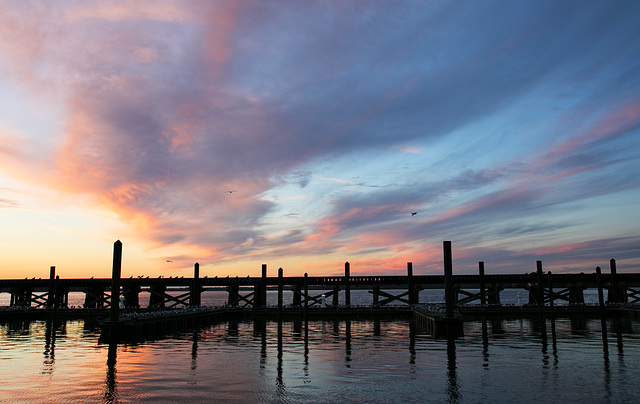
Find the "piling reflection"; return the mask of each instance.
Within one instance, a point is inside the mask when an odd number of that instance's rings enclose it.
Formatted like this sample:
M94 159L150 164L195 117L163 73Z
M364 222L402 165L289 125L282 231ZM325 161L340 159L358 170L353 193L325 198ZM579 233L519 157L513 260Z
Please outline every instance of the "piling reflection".
M286 396L286 388L285 383L283 377L283 337L282 333L283 331L283 327L282 320L278 321L277 332L277 368L276 389L278 397L282 398Z
M56 332L56 325L54 320L50 320L46 322L45 337L45 345L43 367L42 374L52 374L54 369L55 361L55 354Z
M416 341L416 328L415 324L412 320L409 324L409 348L410 358L409 363L414 366L416 362L416 351L415 347ZM412 365L411 373L415 373L415 369ZM374 329L374 336L378 336L379 336L379 328L378 330L378 334L376 335ZM379 320L378 322L378 328L379 326Z
M489 348L488 331L487 322L485 317L483 317L482 320L482 330L483 352L483 367L488 367L489 365Z
M116 369L117 357L118 341L115 332L111 332L108 342L107 368L106 383L105 390L103 396L105 403L118 403L117 384L117 373Z
M351 334L351 320L346 320L345 329L345 366L348 368L352 367L351 366L352 357Z
M456 341L454 336L447 336L447 372L448 386L447 390L448 400L449 403L456 403L460 402L462 398L460 390L457 372L456 355Z
M192 371L196 370L197 366L197 359L198 343L200 336L201 331L198 327L193 331L192 335L192 339L191 360L191 371Z

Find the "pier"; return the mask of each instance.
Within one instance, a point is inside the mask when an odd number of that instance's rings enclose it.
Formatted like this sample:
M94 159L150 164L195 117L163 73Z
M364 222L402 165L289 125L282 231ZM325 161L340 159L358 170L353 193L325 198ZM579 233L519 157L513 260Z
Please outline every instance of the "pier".
M51 266L49 279L0 280L0 293L10 293L10 306L0 311L0 316L17 318L55 315L106 318L110 324L139 324L141 328L156 320L161 328L166 323L188 322L194 319L238 315L273 315L280 320L284 314L333 316L367 312L409 314L436 332L445 329L459 328L464 316L483 315L524 315L547 312L603 313L608 316L613 309L626 308L631 317L638 317L638 311L629 308L640 300L640 273L618 273L614 258L609 261L609 273L602 273L599 266L594 273L554 274L544 271L542 261L537 261L533 272L518 274L487 274L484 261L479 262L477 275L454 275L452 265L451 242L443 242L443 275L415 275L412 262L407 263L407 274L402 276L352 276L350 262L344 263L344 276L284 276L283 268L278 268L278 276L267 277L267 264L262 264L260 277L200 277L198 263L194 264L193 277L138 277L120 278L122 245L118 240L114 245L112 278L61 279ZM211 290L224 290L228 297L224 307L202 307L202 294ZM420 291L442 289L445 302L425 308L420 305ZM525 292L526 298L520 306L501 304L500 293L506 289L515 289ZM367 307L351 305L351 290L367 290L372 297ZM602 305L585 305L583 290L597 288L603 297ZM68 307L69 292L84 292L84 304L80 307ZM267 291L278 291L278 305L267 305ZM148 306L141 307L140 293L149 293ZM284 301L284 290L292 298Z

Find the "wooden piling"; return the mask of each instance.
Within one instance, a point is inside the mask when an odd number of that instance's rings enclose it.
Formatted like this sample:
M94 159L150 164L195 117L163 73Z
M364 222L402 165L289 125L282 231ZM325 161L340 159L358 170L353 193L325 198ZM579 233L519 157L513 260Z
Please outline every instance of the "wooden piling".
M445 301L446 317L450 318L454 317L454 302L455 298L454 293L453 270L452 265L452 258L451 241L443 241L444 265L445 297Z
M605 300L604 301L603 285L601 273L601 269L598 265L596 268L596 279L598 291L598 299L600 311L601 325L602 338L603 344L603 350L608 354L608 342L606 325Z
M481 307L485 307L486 305L486 295L485 282L484 275L485 277L484 262L480 260L479 265L479 279L480 295Z
M113 323L118 321L119 317L119 309L120 287L121 270L122 252L122 244L119 239L114 243L111 288L111 296L110 321Z
M308 303L309 296L308 281L308 275L306 272L304 275L303 288L304 286L304 299L303 314L303 318L305 322L307 321Z
M550 310L550 317L552 332L552 337L555 342L555 333L556 335L555 325L554 301L553 291L552 274L550 270L547 275L547 281L549 294Z
M536 262L537 272L537 302L540 307L544 306L544 291L543 274L543 270L542 261L538 261Z
M412 262L407 262L407 274L408 296L408 300L410 305L418 304L418 300L419 300L417 291L414 283L413 274L413 269Z
M55 277L56 267L51 265L50 270L49 290L48 294L47 305L48 308L53 308L55 303L56 296L55 295Z
M280 324L282 323L283 313L283 269L280 267L278 270L278 298L277 296L278 304L278 323Z
M345 262L345 304L348 308L350 305L350 266L349 262Z
M261 301L262 307L266 307L267 305L267 266L266 264L262 264L261 271L262 269L261 280Z
M201 304L201 290L199 278L199 264L197 261L194 265L194 277L193 282L191 286L190 295L189 305L193 307L199 307Z

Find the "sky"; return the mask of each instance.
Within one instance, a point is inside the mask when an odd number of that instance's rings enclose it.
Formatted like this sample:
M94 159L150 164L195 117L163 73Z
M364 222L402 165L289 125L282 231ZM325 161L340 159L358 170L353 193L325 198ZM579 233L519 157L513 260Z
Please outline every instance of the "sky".
M455 273L474 274L483 260L486 274L534 272L539 259L547 271L592 273L597 265L608 271L610 258L616 258L618 272L640 272L640 2L630 1L316 1L1 1L0 30L0 278L48 277L52 265L60 277L110 277L114 241L123 241L122 276L192 276L194 263L199 262L201 276L259 276L263 263L273 277L282 266L285 276L341 275L348 260L353 275L405 275L410 261L415 275L443 273L443 241L452 241Z

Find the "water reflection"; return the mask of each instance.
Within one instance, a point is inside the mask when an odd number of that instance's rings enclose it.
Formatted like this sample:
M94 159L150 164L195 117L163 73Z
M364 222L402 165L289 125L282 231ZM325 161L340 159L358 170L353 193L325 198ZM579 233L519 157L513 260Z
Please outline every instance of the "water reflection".
M106 386L104 394L104 402L109 403L116 403L118 402L116 370L118 343L117 337L115 332L110 332L110 335L108 343L107 370L106 381Z
M56 328L55 321L51 320L46 322L45 341L45 345L43 367L42 374L53 374L54 367L55 363L55 354L56 332Z
M352 349L351 344L351 320L346 320L345 329L345 366L348 368L352 367L351 366L350 362L351 362Z
M624 402L624 393L633 388L632 381L640 378L640 325L628 319L610 320L607 331L617 344L617 350L603 351L598 318L581 322L558 318L546 324L548 347L541 351L543 325L538 315L535 319L467 321L463 337L436 339L418 324L407 320L286 322L279 324L265 320L226 322L173 335L167 338L120 346L114 341L99 342L96 331L86 332L82 322L61 324L59 329L47 322L0 324L0 378L3 382L3 400L13 402L74 401L83 400L97 402L206 402L214 391L218 400L224 402L314 402L361 401L365 391L379 401L410 402L422 397L431 397L432 402L462 402L471 397L479 403L522 398L540 402L550 390L558 401ZM10 381L18 369L21 383ZM55 372L56 383L51 383L47 371ZM615 360L609 352L617 354Z
M457 373L456 358L456 339L452 336L447 336L447 369L448 387L447 391L449 403L455 403L459 402L462 398L460 391L458 377Z
M483 352L483 367L488 368L489 364L489 346L488 331L487 322L485 317L483 317L482 320L482 330Z

